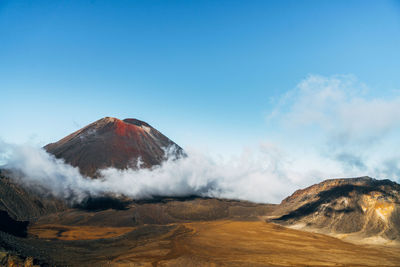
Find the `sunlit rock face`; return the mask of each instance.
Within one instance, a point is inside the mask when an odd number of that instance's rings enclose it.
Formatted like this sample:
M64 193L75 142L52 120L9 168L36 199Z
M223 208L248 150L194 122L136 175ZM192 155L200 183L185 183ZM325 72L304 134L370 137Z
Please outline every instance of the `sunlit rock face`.
M388 240L393 240L400 241L400 185L389 180L376 180L369 177L359 177L361 178L341 179L337 179L327 180L323 182L295 192L294 194L283 200L276 212L274 221L287 225L297 226L299 228L319 229L329 233L344 234L356 234L363 237L379 237Z
M54 155L58 158L62 158L68 163L79 168L82 174L91 177L97 177L100 169L111 167L120 169L141 167L148 168L160 164L169 156L179 157L184 155L182 148L158 131L145 122L135 119L129 119L121 120L110 117L105 117L69 135L55 143L48 144L44 147L48 152ZM166 149L172 149L171 154L167 155Z

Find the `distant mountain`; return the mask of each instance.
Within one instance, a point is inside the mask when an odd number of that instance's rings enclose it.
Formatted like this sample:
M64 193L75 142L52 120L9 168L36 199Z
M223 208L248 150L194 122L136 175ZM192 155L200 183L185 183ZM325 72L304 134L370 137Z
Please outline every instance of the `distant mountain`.
M355 235L361 238L374 238L374 240L393 240L400 241L400 185L389 180L378 180L368 177L359 177L361 178L339 179L327 180L304 189L298 190L292 195L283 200L275 212L275 216L274 221L285 225L291 225L301 229L318 230L325 233L336 234Z
M50 143L44 147L48 152L54 155L58 158L62 158L68 163L79 168L82 174L92 177L96 177L98 175L97 171L104 168L113 167L120 169L131 168L137 168L139 163L144 167L148 168L162 163L166 158L165 149L172 147L174 156L180 156L184 155L183 149L169 139L164 135L145 122L135 119L127 119L121 120L110 117L105 117L69 135L55 143Z

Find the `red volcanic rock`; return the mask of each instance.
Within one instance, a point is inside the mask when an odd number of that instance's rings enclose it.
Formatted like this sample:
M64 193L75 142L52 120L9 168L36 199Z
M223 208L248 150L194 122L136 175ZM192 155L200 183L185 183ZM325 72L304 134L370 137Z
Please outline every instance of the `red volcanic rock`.
M141 167L150 167L161 164L162 161L166 159L165 149L172 146L176 147L175 153L177 157L184 154L183 150L171 140L145 122L135 119L129 119L121 120L109 117L105 117L71 134L55 143L50 143L44 147L48 152L54 155L58 158L62 158L68 163L79 168L82 174L92 177L96 177L99 169L110 167L114 167L119 169L132 168L137 168L138 161L139 157L142 163Z

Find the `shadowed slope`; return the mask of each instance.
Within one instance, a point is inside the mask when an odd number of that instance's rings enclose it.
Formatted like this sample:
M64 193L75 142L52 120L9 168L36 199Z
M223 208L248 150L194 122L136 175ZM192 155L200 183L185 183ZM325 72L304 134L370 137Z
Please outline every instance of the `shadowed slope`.
M8 175L4 170L0 170L0 210L6 211L13 219L21 221L29 220L34 220L43 215L51 213L65 210L67 206L64 201L51 196L47 195L45 191L34 190L25 186L23 187L8 177Z
M27 233L27 227L29 222L25 221L17 221L11 218L6 211L0 210L0 231L1 231L17 236L22 237L26 237Z

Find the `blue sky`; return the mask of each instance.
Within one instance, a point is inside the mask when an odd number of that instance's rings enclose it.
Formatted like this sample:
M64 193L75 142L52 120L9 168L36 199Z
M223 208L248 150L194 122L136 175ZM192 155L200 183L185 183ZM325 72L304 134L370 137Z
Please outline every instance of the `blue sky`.
M122 118L135 117L148 122L182 146L207 147L212 151L221 153L239 150L243 147L260 142L278 139L282 142L305 144L319 134L312 134L310 138L296 139L295 132L268 119L272 111L279 110L279 121L297 109L292 105L278 105L287 93L296 89L301 82L317 75L329 80L335 75L350 75L356 79L357 89L361 83L369 89L359 97L371 105L375 100L390 101L398 97L400 86L400 1L5 1L0 3L0 87L1 99L0 112L1 138L9 142L31 142L40 145L55 141L89 123L105 116ZM317 119L320 135L328 135ZM343 101L350 103L358 97L346 96ZM397 126L398 117L389 122ZM339 91L348 90L342 86Z

